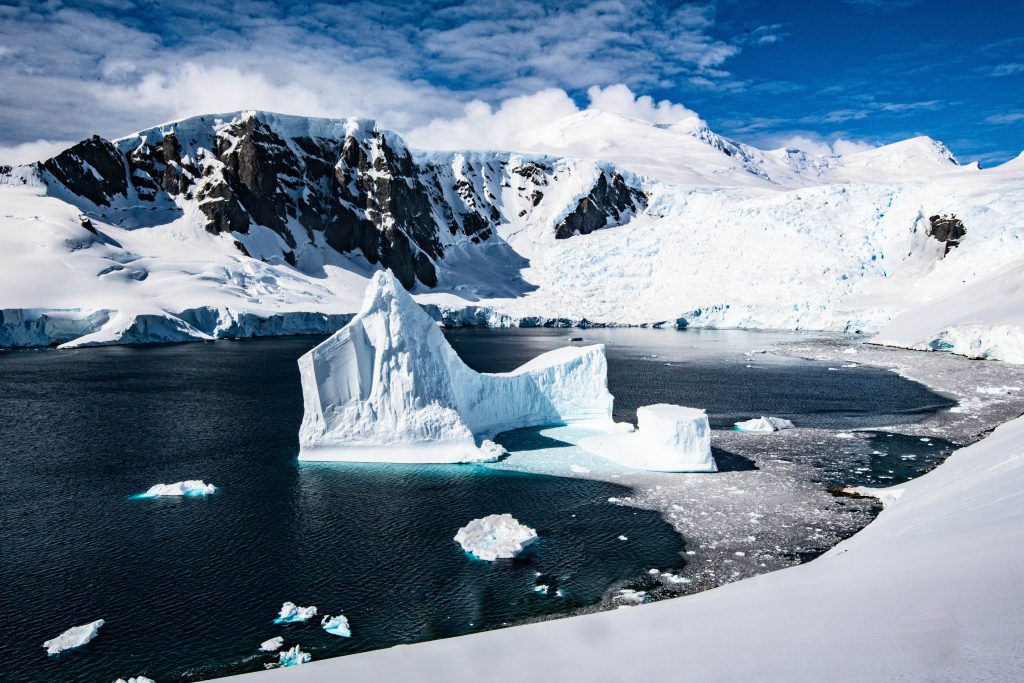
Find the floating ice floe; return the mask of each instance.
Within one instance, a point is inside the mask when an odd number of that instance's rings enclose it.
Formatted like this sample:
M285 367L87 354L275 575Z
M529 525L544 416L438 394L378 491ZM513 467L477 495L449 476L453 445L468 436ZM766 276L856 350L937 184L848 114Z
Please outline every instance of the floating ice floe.
M980 394L989 395L1008 395L1019 392L1021 391L1021 387L1013 386L1001 386L995 387L977 387L976 392Z
M283 603L279 615L274 621L274 623L284 623L305 622L317 614L317 608L314 606L300 607L290 601Z
M279 653L279 660L278 665L282 667L298 666L312 661L311 655L301 650L299 644L284 652Z
M673 573L665 572L661 574L660 578L667 582L671 584L686 584L691 583L692 580L689 578L680 576Z
M105 623L102 618L93 622L68 629L55 638L45 641L43 645L49 655L55 655L67 650L83 646L95 638L99 630Z
M259 650L267 652L277 652L283 645L284 640L282 636L277 636L261 643Z
M648 595L646 591L639 591L631 589L620 589L613 599L616 600L631 604L638 604L643 602L647 599Z
M547 595L550 589L550 586L543 584L538 584L533 587L533 591L543 595Z
M780 418L767 416L760 416L762 417L734 423L734 429L738 431L761 432L773 432L781 430L794 428L794 424L788 420Z
M493 561L500 558L506 559L515 557L521 553L527 545L537 540L538 536L535 530L522 524L510 514L493 514L482 518L474 519L459 530L454 538L462 547L467 552L482 560Z
M534 425L572 423L610 430L613 398L607 389L607 365L603 345L563 348L545 353L509 373L478 373L466 366L447 342L434 320L412 299L390 272L376 272L368 286L361 311L343 328L299 359L305 413L300 429L300 460L313 460L444 463L493 460L501 455L500 447L478 443L498 432Z
M119 678L113 683L155 683L154 680L144 676L137 676L135 677L131 677L127 679Z
M351 632L349 623L345 615L339 615L335 616L325 616L321 622L322 628L330 634L341 637L351 637Z
M217 487L212 484L207 484L201 480L187 480L169 484L158 484L153 486L144 493L139 496L147 498L152 497L177 496L185 496L192 497L209 495L216 492Z
M662 472L716 472L717 467L710 448L710 428L705 410L667 404L640 407L637 411L638 423L636 431L630 433L595 436L582 439L579 446L589 452L615 461L628 467Z

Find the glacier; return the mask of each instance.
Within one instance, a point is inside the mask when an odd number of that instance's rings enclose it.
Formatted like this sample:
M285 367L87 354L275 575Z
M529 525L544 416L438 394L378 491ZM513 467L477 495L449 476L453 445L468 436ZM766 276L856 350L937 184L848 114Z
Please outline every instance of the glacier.
M502 450L485 439L499 432L531 425L574 423L601 429L613 429L611 416L613 399L607 388L607 366L603 345L559 349L545 353L509 373L476 373L461 361L431 317L412 299L390 271L380 271L370 280L360 312L344 328L298 359L305 410L299 433L301 460L449 463L495 460Z
M55 638L45 641L43 645L49 655L55 655L67 650L83 646L88 643L98 635L98 631L105 623L103 618L89 623L73 627L65 631Z
M321 622L322 628L329 633L341 637L351 637L351 631L348 619L343 615L325 616Z
M473 520L458 530L454 538L466 552L482 560L489 561L514 558L523 552L526 546L536 541L538 537L535 530L521 523L510 514L494 514Z
M781 418L765 416L760 417L734 423L734 429L738 431L761 432L772 432L781 430L794 428L794 424L791 421Z
M711 451L709 422L705 410L669 404L657 404L638 408L637 413L638 422L636 431L631 432L587 437L580 441L580 448L632 468L664 472L717 472L717 466Z
M163 497L167 496L171 497L176 496L195 497L211 495L217 491L217 487L212 484L207 484L201 480L187 480L169 484L157 484L152 486L144 493L135 497L142 498Z
M282 604L279 615L273 622L278 624L285 623L305 622L317 614L317 608L314 606L300 607L289 601Z

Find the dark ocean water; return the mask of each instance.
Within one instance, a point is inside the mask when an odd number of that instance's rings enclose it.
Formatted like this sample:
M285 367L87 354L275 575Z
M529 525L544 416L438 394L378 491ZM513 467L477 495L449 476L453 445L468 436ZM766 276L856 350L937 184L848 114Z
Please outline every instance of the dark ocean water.
M255 670L272 659L257 652L258 643L281 634L289 646L297 642L316 659L415 641L457 635L595 604L611 585L655 567L680 567L684 541L656 514L609 504L626 489L607 483L494 470L479 466L426 467L347 464L300 464L296 460L301 397L295 359L320 339L294 338L155 347L0 353L0 681L106 681L143 674L163 683ZM459 330L448 335L469 363L480 370L506 370L575 336L609 343L609 386L617 398L616 418L632 419L639 404L666 401L707 407L716 426L764 413L837 429L912 419L950 403L890 373L858 368L834 373L821 364L761 357L751 369L736 349L770 344L767 334L648 331ZM538 530L541 539L526 557L492 564L472 560L451 540L457 528L476 516L507 511ZM285 600L348 616L354 637L342 640L320 630L319 617L307 624L275 626L272 620ZM152 485L199 477L221 488L209 498L142 500L131 498ZM108 623L85 648L49 658L40 644L69 627L102 618ZM534 593L538 574L557 577L563 597Z

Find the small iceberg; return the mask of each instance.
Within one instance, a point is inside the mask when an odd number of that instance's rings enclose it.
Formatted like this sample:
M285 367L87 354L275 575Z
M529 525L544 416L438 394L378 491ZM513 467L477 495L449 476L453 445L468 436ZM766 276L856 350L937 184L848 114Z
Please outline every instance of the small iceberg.
M284 639L280 636L269 639L260 644L259 650L266 652L277 652L283 645Z
M341 637L351 637L350 625L346 617L342 615L336 616L325 616L321 623L323 629L333 635Z
M668 404L641 406L637 411L638 425L634 432L589 437L581 440L579 446L584 450L632 468L664 472L717 472L717 467L710 448L710 428L706 412L700 409Z
M467 552L482 560L490 561L513 558L520 554L527 545L537 540L538 536L535 530L522 524L510 514L494 514L481 518L475 519L459 529L454 538L462 547Z
M141 498L145 498L179 496L196 497L210 495L216 492L217 487L212 484L207 484L201 480L187 480L170 484L157 484L153 486L144 493L136 497Z
M119 678L113 683L155 683L154 680L144 676L138 676L134 677L131 677L127 679Z
M82 646L94 639L105 622L102 618L93 622L68 629L55 638L45 641L43 645L49 655L55 655L67 650Z
M481 455L479 462L496 462L509 453L502 445L498 444L493 441L484 439L479 448Z
M301 650L299 645L296 645L288 650L279 654L279 659L278 666L285 667L298 666L312 661L311 655Z
M305 622L317 614L317 608L314 606L300 607L290 601L282 604L279 615L274 621L274 623L286 623Z
M648 595L646 591L639 591L631 589L620 589L617 595L614 596L614 600L620 600L623 602L630 604L639 604L645 602Z
M734 423L734 429L738 431L759 432L773 432L787 429L791 429L795 426L791 421L781 418L765 416L744 421Z

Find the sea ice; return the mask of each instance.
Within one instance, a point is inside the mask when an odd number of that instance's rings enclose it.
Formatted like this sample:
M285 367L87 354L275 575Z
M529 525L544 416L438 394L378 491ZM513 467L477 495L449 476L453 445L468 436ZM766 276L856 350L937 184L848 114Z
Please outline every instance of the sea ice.
M76 648L86 644L96 637L98 630L106 623L102 618L93 622L68 629L55 638L45 641L43 645L49 655L58 654L66 650Z
M217 487L212 484L207 484L201 480L187 480L169 484L158 484L153 486L138 497L186 496L190 497L210 495L216 492Z
M311 655L301 650L299 645L296 645L288 650L279 654L279 666L284 667L298 666L312 661Z
M560 423L582 423L610 430L613 398L607 389L607 365L603 345L567 347L545 353L510 373L480 374L466 366L447 342L434 320L412 299L390 272L377 272L368 286L362 308L349 324L299 359L305 412L300 430L300 460L348 460L390 462L459 462L491 460L501 456L500 448L483 440L498 432L526 426Z
M794 424L790 421L785 419L775 417L761 416L762 417L734 423L735 430L739 431L762 432L772 432L781 430L794 428Z
M283 645L284 640L282 636L277 636L261 643L259 649L266 652L277 652Z
M342 615L336 616L325 616L321 622L322 628L330 634L342 637L351 637L350 625L346 617Z
M283 603L279 615L274 621L274 623L284 623L303 622L308 620L317 614L317 608L314 606L300 607L290 601Z
M588 437L580 442L580 447L590 452L634 468L668 472L716 472L717 467L710 449L710 429L707 416L704 410L668 404L657 404L637 409L638 424L635 432Z
M457 531L455 539L465 551L483 560L492 561L501 558L513 558L520 554L527 545L537 540L537 534L535 530L522 524L510 514L494 514L481 518L475 519Z

